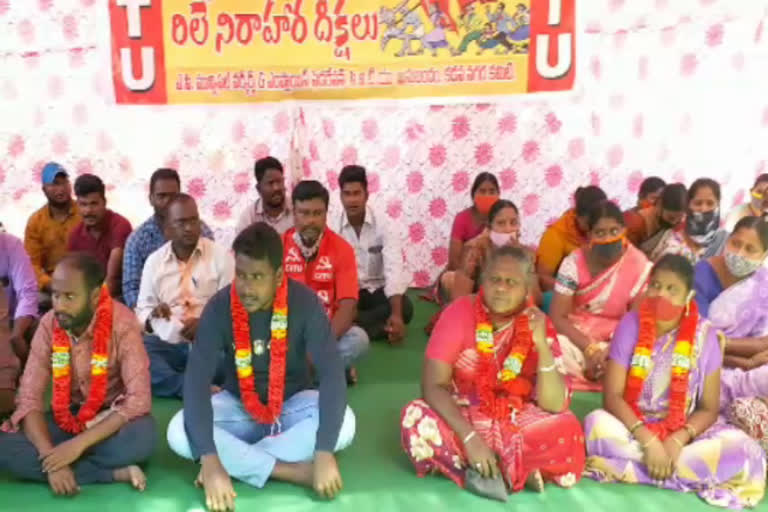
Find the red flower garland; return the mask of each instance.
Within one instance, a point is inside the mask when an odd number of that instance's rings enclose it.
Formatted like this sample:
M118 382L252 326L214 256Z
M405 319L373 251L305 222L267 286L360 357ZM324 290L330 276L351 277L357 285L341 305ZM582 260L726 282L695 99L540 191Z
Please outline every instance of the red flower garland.
M496 356L493 350L479 350L482 341L478 340L478 351L479 361L476 388L482 409L492 418L496 420L507 420L512 411L522 409L524 402L531 394L533 387L532 382L517 372L513 378L506 380L501 379L502 372L498 371ZM521 314L514 319L514 339L509 353L513 355L517 354L520 360L521 368L528 356L533 345L533 340L527 315ZM490 324L489 316L483 304L483 294L482 289L478 294L475 301L475 311L476 323L478 327Z
M269 381L268 388L268 401L266 405L262 403L256 389L253 376L251 338L248 314L240 300L233 282L231 288L231 299L232 321L236 360L241 397L244 407L255 420L262 424L274 424L280 416L284 399L287 344L287 277L283 279L276 291L273 307L271 326Z
M686 411L691 360L690 356L696 333L699 316L696 301L690 301L687 312L681 320L674 352L669 397L669 410L663 421L648 424L638 404L647 374L647 365L644 369L637 361L646 357L648 362L657 338L655 314L645 302L640 308L639 336L625 388L624 399L648 429L662 440L684 427L686 420Z
M62 430L75 435L80 433L86 429L86 424L94 418L103 406L107 391L108 371L108 355L109 343L112 333L112 319L113 315L112 300L107 287L102 286L95 314L95 321L93 331L93 343L91 361L91 373L89 393L85 403L81 405L76 418L71 412L71 338L55 319L54 321L51 359L53 379L52 411L55 422Z

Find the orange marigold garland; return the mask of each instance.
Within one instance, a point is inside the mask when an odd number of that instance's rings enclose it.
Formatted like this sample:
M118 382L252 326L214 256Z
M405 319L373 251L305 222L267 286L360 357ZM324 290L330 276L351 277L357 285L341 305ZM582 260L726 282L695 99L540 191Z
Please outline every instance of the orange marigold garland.
M75 435L85 430L88 422L93 419L103 406L107 391L109 341L111 337L113 312L112 301L108 288L105 284L101 289L95 314L91 360L91 377L88 397L75 416L71 412L71 339L64 329L54 319L52 350L51 357L53 381L52 411L55 422L62 430Z
M255 387L252 362L252 345L248 314L240 300L233 283L231 287L231 302L233 333L235 349L235 359L242 402L249 414L260 423L269 425L276 423L280 416L284 399L287 345L287 279L283 278L282 283L278 286L273 304L271 323L270 360L267 404L262 403Z
M647 423L645 417L639 407L639 401L645 381L650 371L653 347L657 339L655 315L647 303L643 303L640 308L639 333L625 387L624 399L647 428L662 440L684 427L686 420L686 412L690 369L692 365L691 357L699 316L696 302L692 300L688 305L687 313L682 317L672 358L672 372L669 396L669 410L664 420L654 423Z
M502 370L498 372L494 347L493 327L483 302L482 288L475 299L476 335L476 349L479 356L477 392L482 407L489 416L497 420L507 419L512 412L521 409L525 400L530 396L533 386L530 380L521 375L523 367L533 345L533 339L527 314L518 314L514 321L514 337L509 354L505 360Z

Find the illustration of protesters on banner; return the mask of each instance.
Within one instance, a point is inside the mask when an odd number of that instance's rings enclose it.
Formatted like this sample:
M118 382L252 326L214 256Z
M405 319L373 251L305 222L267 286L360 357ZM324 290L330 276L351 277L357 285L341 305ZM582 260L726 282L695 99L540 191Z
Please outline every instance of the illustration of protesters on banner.
M516 12L513 16L513 20L515 24L514 28L508 37L516 45L515 49L516 53L527 53L529 48L529 43L531 34L530 23L531 19L529 7L522 3L518 3Z
M446 36L446 28L451 26L449 19L441 10L440 6L436 3L429 3L429 19L434 28L431 32L424 36L423 42L425 47L431 51L433 57L438 57L438 49L445 48L452 50Z
M463 12L460 19L460 26L467 32L457 48L452 50L452 55L456 56L464 54L468 49L471 43L480 40L483 36L484 26L484 22L476 11L474 2L463 7Z
M494 24L489 22L485 24L481 37L477 42L480 49L478 50L477 55L482 55L486 50L496 48L496 54L508 54L514 50L514 44L508 40L506 34L497 30L494 26Z
M411 8L407 7L409 0L404 0L394 8L381 6L379 14L380 22L386 29L381 40L381 50L384 51L391 40L399 40L403 43L400 51L396 53L394 57L399 57L420 55L424 53L424 38L426 29L417 11L422 7L420 2ZM416 49L411 46L413 42L420 43Z

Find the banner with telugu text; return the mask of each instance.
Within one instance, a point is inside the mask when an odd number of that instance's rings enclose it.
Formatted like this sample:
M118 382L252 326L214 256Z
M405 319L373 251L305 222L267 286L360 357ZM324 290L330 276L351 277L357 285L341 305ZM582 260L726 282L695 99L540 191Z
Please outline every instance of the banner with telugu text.
M109 0L113 80L118 104L233 103L290 100L398 99L426 97L471 97L571 90L575 75L575 0L215 0Z

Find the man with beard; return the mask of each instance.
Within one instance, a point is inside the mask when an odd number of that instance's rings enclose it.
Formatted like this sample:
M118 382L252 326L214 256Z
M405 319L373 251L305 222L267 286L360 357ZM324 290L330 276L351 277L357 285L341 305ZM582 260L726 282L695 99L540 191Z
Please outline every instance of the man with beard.
M149 364L141 339L141 329L132 311L112 299L103 284L105 273L98 260L86 254L72 254L64 257L53 272L51 284L54 309L43 317L33 339L27 364L22 376L14 413L0 434L0 468L21 479L48 483L56 495L73 495L79 493L81 484L125 482L140 490L145 489L146 479L138 464L148 459L152 452L156 436L154 420L150 415L151 403ZM52 378L53 382L51 412L46 412L45 395Z
M341 200L344 210L333 225L355 251L360 289L356 323L363 328L371 339L385 339L391 344L401 344L405 336L406 326L413 317L413 306L406 293L409 281L404 274L400 238L391 225L388 230L382 216L376 215L368 203L368 182L365 168L357 165L344 166L339 176L339 184Z
M217 292L231 283L234 275L234 262L229 250L201 236L201 223L195 200L187 194L177 194L168 205L164 224L165 232L169 242L150 255L145 264L136 311L137 316L145 329L144 343L149 356L153 395L161 397L181 398L190 344L195 338L199 319L205 304Z
M685 186L678 183L665 185L660 198L654 205L635 212L625 214L625 222L627 230L627 238L650 257L654 250L669 229L682 229L686 211L688 194Z
M155 213L130 235L126 243L123 259L123 296L125 304L131 308L136 308L142 278L142 274L147 258L167 242L163 229L167 206L172 199L181 192L180 179L177 170L166 168L160 168L153 173L150 179L149 201ZM206 224L202 222L202 236L210 240L214 239L213 232Z
M201 468L196 483L204 489L208 511L235 510L235 494L231 477L261 489L269 480L279 480L313 488L321 497L334 498L342 489L342 479L334 453L352 443L355 431L355 416L347 405L343 366L333 344L335 339L323 307L311 289L286 277L282 269L283 251L280 235L264 222L251 225L238 235L233 244L236 274L233 284L218 292L207 304L202 315L195 342L191 348L184 386L184 410L177 413L169 423L167 437L171 449L180 456L200 463ZM222 391L211 396L209 389L219 368L223 370ZM319 389L313 389L308 367L309 358L314 363L319 380Z
M363 329L353 324L357 315L357 304L359 296L357 268L354 250L347 241L327 227L327 217L329 193L318 181L302 181L294 188L292 196L295 226L283 235L285 273L290 278L305 284L317 294L323 304L330 319L333 332L338 342L338 350L347 369L347 379L350 384L356 383L358 377L352 363L364 354L369 346L369 338Z
M106 276L105 281L113 297L121 298L122 278L122 261L123 251L126 241L132 230L130 222L122 216L107 208L104 184L100 178L91 174L82 174L75 181L74 187L78 205L82 220L70 234L68 248L71 251L87 253L96 258L106 270Z
M236 233L240 232L250 225L257 222L265 222L269 224L281 235L291 228L294 222L291 211L287 204L285 191L284 170L283 165L275 158L270 156L257 161L254 166L254 174L257 181L256 188L260 197L242 213L236 225Z
M7 233L0 233L0 417L12 410L19 371L26 360L29 348L27 336L38 314L38 287L33 268L21 240Z
M25 230L24 245L33 266L40 291L40 309L45 310L50 309L50 289L51 275L55 267L66 253L70 232L82 221L77 205L71 198L72 191L67 172L59 163L49 162L42 170L42 188L48 202L30 217Z

